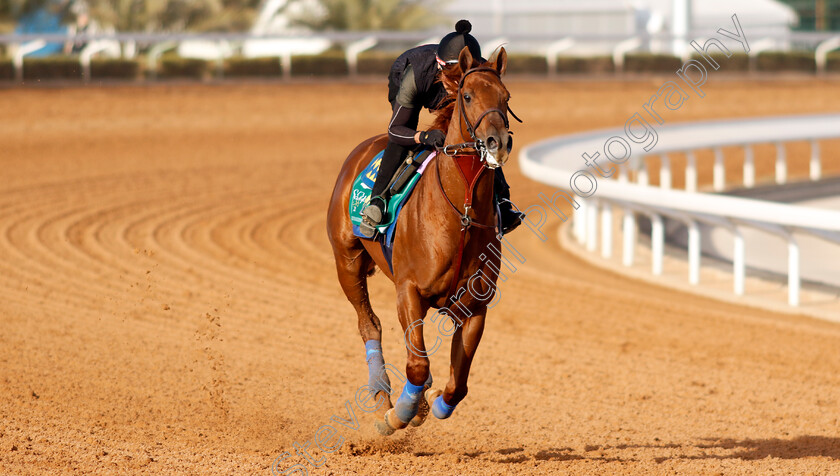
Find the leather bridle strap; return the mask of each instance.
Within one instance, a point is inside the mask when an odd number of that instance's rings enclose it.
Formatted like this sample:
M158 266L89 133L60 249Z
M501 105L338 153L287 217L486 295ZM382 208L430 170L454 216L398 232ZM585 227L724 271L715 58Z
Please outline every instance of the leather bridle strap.
M460 113L466 124L468 132L473 141L479 142L475 133L481 122L488 114L496 112L502 116L506 129L509 129L509 122L506 113L500 109L496 108L492 108L485 111L481 114L473 126L466 113L463 94L463 88L465 80L470 74L481 72L488 72L494 74L496 77L501 78L500 74L496 69L484 66L473 68L464 73L464 74L459 82L457 99Z
M449 289L448 296L454 295L460 275L467 232L473 226L485 229L496 229L495 225L491 226L473 221L469 214L472 204L474 189L481 175L487 167L485 162L471 184L459 167L460 175L465 185L464 213L462 214L447 195L443 187L440 169L440 161L443 156L453 157L453 162L457 151L469 148L475 149L476 153L464 155L476 156L480 161L484 163L486 149L483 143L475 134L483 119L491 113L498 113L503 119L505 128L509 130L509 122L506 112L498 108L492 108L485 111L480 115L474 125L468 118L464 104L463 89L466 77L476 72L490 72L501 80L501 75L497 69L485 66L468 69L459 81L456 101L459 108L460 115L466 124L468 133L473 141L457 144L453 144L443 148L442 153L435 157L437 179L440 191L452 209L459 216L462 225L457 253L454 263L454 274ZM517 121L522 122L507 105L507 109ZM453 153L449 153L450 149L454 149ZM497 232L501 236L501 228Z
M465 193L464 214L462 215L454 204L449 198L444 189L441 178L440 161L442 157L449 157L444 154L438 154L435 158L437 180L441 193L451 208L460 218L462 227L459 240L458 251L454 263L454 273L447 296L452 296L456 290L462 264L464 248L468 229L473 226L485 229L495 229L496 226L487 225L473 221L468 214L472 204L472 200L474 193L474 188L478 181L481 175L485 171L485 167L482 167L472 184L467 183L466 177L462 173L460 174L465 184Z

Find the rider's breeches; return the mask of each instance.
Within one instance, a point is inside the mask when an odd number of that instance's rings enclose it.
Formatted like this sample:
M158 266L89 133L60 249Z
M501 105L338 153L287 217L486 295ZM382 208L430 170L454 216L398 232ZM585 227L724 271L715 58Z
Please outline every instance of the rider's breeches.
M389 140L385 149L371 196L382 195L391 179L401 163L406 158L410 148L416 146L413 139L414 131L417 127L419 119L419 109L406 109L396 102L392 102L392 116L388 131ZM397 122L401 126L398 131L391 130ZM409 132L413 137L408 137ZM397 144L395 140L403 144Z
M380 165L376 180L373 187L371 196L382 195L399 166L407 156L409 148L397 144L393 142L389 141L385 149Z

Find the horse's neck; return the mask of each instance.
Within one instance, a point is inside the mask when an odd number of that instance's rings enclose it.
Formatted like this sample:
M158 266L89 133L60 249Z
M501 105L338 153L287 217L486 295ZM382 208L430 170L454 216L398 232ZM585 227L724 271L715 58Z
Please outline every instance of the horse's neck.
M440 160L439 172L442 185L447 197L455 206L460 214L463 214L468 188L458 166L452 158L441 154L434 160ZM493 193L493 171L483 168L474 185L472 196L472 210L471 217L480 223L491 224L494 212ZM457 217L450 209L454 221ZM452 208L447 204L445 208Z

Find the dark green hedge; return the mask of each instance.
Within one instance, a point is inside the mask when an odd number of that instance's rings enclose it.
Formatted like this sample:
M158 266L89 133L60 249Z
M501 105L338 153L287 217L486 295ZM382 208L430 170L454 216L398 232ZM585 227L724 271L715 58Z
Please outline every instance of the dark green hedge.
M9 58L0 58L0 80L10 80L14 78L14 70L12 60Z
M224 75L227 77L273 77L280 76L282 71L280 59L276 57L267 57L265 58L231 58L227 60L225 64Z
M95 79L100 78L127 79L137 79L140 69L139 61L127 59L91 59L91 77Z
M30 81L37 80L72 79L80 79L82 76L81 66L77 57L54 56L50 57L44 57L24 59L23 68L24 80Z
M830 52L827 56L826 67L826 71L832 72L836 72L840 71L840 51Z
M357 68L359 74L366 75L387 76L393 63L401 52L372 51L364 52L359 55Z
M587 57L589 58L570 56L561 56L557 58L557 73L562 74L597 74L610 73L614 71L614 66L611 57Z
M336 51L330 51L320 55L304 55L292 57L292 76L341 76L349 73L344 52ZM232 58L226 61L224 75L228 77L270 77L282 75L282 66L279 58L273 57L265 58ZM387 76L394 61L399 53L387 52L364 52L359 55L357 66L358 73L362 75L368 75Z
M632 53L625 56L624 67L624 72L634 72L639 73L643 72L672 73L682 67L682 62L679 58L669 55L645 53Z
M512 74L543 74L547 73L547 64L544 56L537 55L515 54L509 54L507 64L507 73Z
M815 72L816 68L814 54L809 52L775 52L770 51L759 53L757 59L757 67L759 71L769 72L784 71L794 71Z
M610 57L591 57L587 58L570 56L558 56L556 64L556 73L564 75L567 74L595 74L608 73L614 71L613 63ZM545 57L541 55L532 55L510 54L508 58L508 63L507 72L514 74L544 74L548 73L548 64Z
M80 79L82 75L77 57L57 57L31 58L25 60L24 70L25 80ZM320 55L292 56L292 73L295 77L318 76L347 76L348 69L343 52L332 50ZM216 62L183 58L171 54L161 57L156 74L161 78L181 78L204 79L219 74ZM765 52L758 55L755 66L761 72L792 71L815 72L814 54L807 52ZM225 62L222 72L225 77L280 77L282 72L279 58L231 58ZM557 58L556 73L563 75L586 74L609 74L615 70L611 57L582 57L562 56ZM109 78L136 79L144 64L141 59L94 59L91 64L91 78ZM672 73L682 66L681 60L673 56L646 54L629 54L625 59L625 72L637 72ZM397 53L372 51L362 53L359 58L358 74L386 77ZM508 73L543 75L549 71L544 56L534 55L510 54L508 60ZM744 53L735 53L728 58L722 54L710 55L722 66L718 71L744 72L749 70L749 59ZM0 80L11 80L15 76L11 58L0 58ZM840 72L840 51L828 54L827 71ZM696 55L692 59L698 59L710 68L706 62Z
M339 76L348 74L348 69L345 57L343 53L339 51L330 51L319 55L309 55L293 56L291 61L292 65L292 76Z
M719 67L716 71L727 72L746 72L749 68L749 57L744 53L732 53L730 57L728 57L722 53L716 53L707 55L719 65ZM715 69L704 59L703 59L698 55L693 55L692 59L700 61L705 65L710 72Z
M210 69L210 62L204 60L198 59L183 58L172 55L164 55L160 61L158 69L158 77L167 79L172 78L184 78L203 79L207 76Z

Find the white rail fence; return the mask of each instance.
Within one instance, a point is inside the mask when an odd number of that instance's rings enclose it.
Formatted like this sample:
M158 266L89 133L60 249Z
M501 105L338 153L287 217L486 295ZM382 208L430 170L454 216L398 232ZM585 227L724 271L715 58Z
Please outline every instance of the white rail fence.
M747 243L744 231L755 228L782 238L787 244L788 305L800 305L800 246L793 232L819 238L840 251L840 212L697 191L697 163L695 151L711 149L714 153L712 191L723 191L727 184L725 175L727 155L722 148L735 146L743 148L743 187L753 187L756 183L753 147L758 144L776 144L775 183L784 184L788 179L786 143L808 141L811 145L809 177L813 181L821 179L820 141L840 138L840 114L834 114L690 123L657 127L658 143L647 153L642 151L642 145L628 140L635 152L621 164L613 163L602 155L601 164L608 172L610 166L618 167L617 180L603 178L591 168L587 168L581 155L596 150L602 151L606 138L625 137L625 129L606 130L554 138L529 146L520 153L520 164L525 176L561 189L561 196L575 206L573 236L590 251L596 252L600 244L602 257L610 258L613 251L613 208L623 211L622 230L622 264L631 267L635 260L634 252L638 238L637 219L640 215L649 217L651 224L651 268L654 275L662 275L665 237L664 218L681 221L687 227L688 281L695 286L700 282L701 246L701 224L727 229L732 235L732 269L735 295L744 295L745 289ZM672 170L669 154L686 154L685 190L672 190ZM650 168L647 162L652 153L660 157L659 187L649 186ZM583 180L585 170L596 180L591 190L587 188L591 180ZM840 276L840 260L835 266Z
M344 50L350 76L357 74L357 60L360 53L375 46L385 44L422 44L436 41L448 31L402 32L371 31L367 32L322 32L309 34L203 33L102 33L93 35L81 34L0 34L0 45L8 45L14 58L16 77L22 77L23 57L41 48L47 42L85 42L98 45L80 56L80 62L84 70L89 71L90 56L103 53L113 56L134 57L140 48L147 52L149 61L157 58L163 50L177 49L182 56L220 61L234 55L249 57L276 57L283 64L284 77L291 69L291 55L318 54L332 45ZM610 53L618 73L622 73L626 55L652 43L666 44L678 37L668 34L639 35L628 37L624 35L578 34L574 35L511 35L504 37L478 36L489 52L497 45L504 44L515 51L543 56L548 66L548 75L556 75L558 55L580 45L611 45L605 53ZM750 42L750 69L755 69L755 60L759 52L770 49L787 50L792 48L813 51L818 74L826 72L828 53L840 48L840 36L830 33L795 32L764 34L759 29L755 40ZM531 45L525 51L518 47L523 44ZM697 41L706 41L698 36Z

